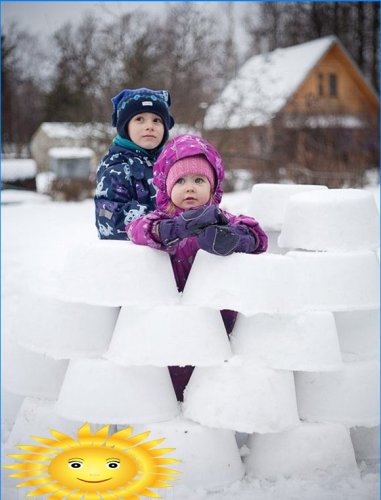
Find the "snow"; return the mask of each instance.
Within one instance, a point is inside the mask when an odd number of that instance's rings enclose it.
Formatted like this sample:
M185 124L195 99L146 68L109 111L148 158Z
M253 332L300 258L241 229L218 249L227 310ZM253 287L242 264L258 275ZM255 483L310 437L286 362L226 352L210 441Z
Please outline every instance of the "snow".
M351 427L356 426L373 427L379 425L380 387L379 374L380 366L379 361L377 359L368 361L345 362L342 370L335 372L295 372L295 382L299 413L300 417L310 422L320 422L324 421L339 422Z
M283 476L297 478L316 478L324 472L329 475L351 474L356 477L359 473L356 463L355 456L348 429L342 424L323 423L317 424L303 423L297 427L285 432L274 434L254 434L249 437L248 445L251 450L256 451L248 456L246 464L248 471L260 477L275 480ZM292 455L289 450L295 447L299 452Z
M241 358L235 357L219 367L196 367L184 393L184 416L209 427L233 429L242 432L272 433L287 430L299 424L299 420L296 404L294 381L292 371L276 370L243 362Z
M303 309L341 311L378 309L380 301L379 261L375 252L362 250L355 252L319 252L289 251L284 258L290 258L294 261L297 271L294 276L293 281L298 291L299 304L303 304Z
M61 273L61 280L57 280L56 296L63 300L98 305L108 306L133 305L138 306L145 303L152 305L173 305L180 301L168 256L163 252L159 252L152 248L135 245L133 243L120 240L99 240L94 238L81 244L72 246L63 263ZM107 272L95 272L100 269L107 265ZM140 286L147 282L150 286ZM94 219L92 214L90 220Z
M296 248L308 250L354 251L368 249L376 250L379 246L379 224L377 207L372 194L360 189L328 189L292 195L287 204L281 234L278 241L280 247Z
M57 414L69 419L96 423L123 424L148 423L169 420L178 414L179 408L171 381L168 369L150 366L138 367L134 366L122 367L104 359L78 359L70 361L56 405Z
M57 159L70 159L87 158L91 158L94 154L93 150L89 148L83 147L54 147L49 149L48 153L49 157Z
M295 277L298 271L295 260L287 256L264 254L256 255L254 259L251 254L236 253L226 257L218 257L203 251L199 251L183 292L183 303L187 305L209 307L217 309L232 309L247 315L263 312L290 312L300 310L302 305L298 299Z
M317 63L337 40L333 35L291 47L278 49L269 53L254 56L245 63L239 71L236 77L229 83L215 103L210 106L205 116L204 125L205 129L224 128L240 128L252 125L263 125L270 121L275 115L286 104L287 100L297 89Z
M22 300L30 293L39 293L47 300L57 300L54 296L62 277L61 273L67 263L68 256L74 252L74 248L88 248L90 257L97 263L92 280L86 286L80 281L86 273L74 277L70 268L66 268L71 287L66 290L67 295L77 293L77 288L81 290L82 296L87 287L87 296L95 293L90 289L102 283L104 269L113 269L109 264L112 252L94 250L97 240L94 218L94 209L92 200L76 203L53 202L35 203L28 200L29 193L19 193L20 204L3 204L3 233L2 262L3 282L2 294L3 310L2 326L5 358L9 362L3 373L3 382L12 390L17 386L25 394L37 380L41 383L38 394L44 393L50 400L31 397L25 399L25 410L18 414L9 446L30 442L30 435L47 436L49 426L71 434L79 427L78 423L59 417L55 408L57 372L50 366L42 379L48 358L40 353L20 351L13 346L17 329L17 319L23 312ZM221 486L225 476L227 485L234 475L228 477L229 465L233 468L240 464L232 461L236 451L230 430L214 429L212 433L209 427L193 424L192 430L182 424L171 426L172 433L163 421L163 437L173 440L174 434L178 434L179 452L186 457L198 457L183 466L189 478L199 477L199 483L190 480L188 485L179 485L175 488L157 492L165 499L170 500L262 500L292 500L306 498L310 500L372 500L379 497L379 476L377 468L360 462L360 475L345 472L334 476L323 470L315 478L283 477L275 479L262 479L249 474L227 486ZM342 379L348 399L354 386L356 390L351 404L346 399L340 413L356 417L356 427L351 427L351 436L355 436L354 442L357 459L364 460L379 457L377 433L379 432L378 422L377 393L378 365L373 358L379 354L376 348L371 359L372 340L367 337L366 346L353 354L366 357L351 364ZM4 392L3 407L3 440L7 438L17 411L21 403L19 396ZM245 213L250 192L224 195L224 206L228 210L233 206L236 213ZM110 382L107 397L114 400L104 410L115 410L115 398L119 406L125 404L120 394L126 395L128 383L117 389L114 377ZM3 496L8 500L19 499L14 484L19 481L4 478L3 483ZM88 360L93 378L97 376L101 387L103 382L98 360ZM299 448L293 444L288 450L287 462L297 463ZM320 373L302 372L303 378L313 374L318 382L325 376L334 377L341 372ZM363 267L368 280L368 286L373 287L366 264L367 258L359 258L359 262L351 264ZM220 483L212 490L205 485L208 478L207 470ZM319 454L324 466L324 457L333 450L333 444L339 441L339 436L331 440L332 444ZM98 393L86 399L86 410L101 399ZM141 288L149 292L145 281L132 283L136 293L141 293ZM212 466L218 459L225 468L222 478ZM241 404L242 399L238 398L235 409L241 413L240 418L244 419L246 410ZM80 358L79 371L81 377L89 377L88 371ZM83 378L81 398L88 395L90 385ZM271 406L271 401L261 406L248 409L262 413ZM159 428L160 423L141 423L143 430ZM367 326L372 332L370 336L374 339L373 329L377 319L369 317ZM69 388L71 398L81 378L76 377ZM155 390L149 393L145 387L142 392L156 404ZM186 431L200 434L199 441L194 437L186 442ZM290 400L281 395L278 402L283 410ZM379 204L379 187L375 186L370 190ZM340 379L330 378L337 395ZM125 265L118 249L114 254L117 258L117 264ZM135 265L139 265L138 259L146 259L148 255L136 253ZM248 457L251 452L244 445L241 449L241 455ZM143 405L147 403L140 392L134 396ZM364 313L377 314L378 303ZM65 406L68 411L77 405L70 399ZM327 407L331 412L340 405L333 403ZM277 380L274 384L274 391L267 391L274 395L279 385ZM283 434L291 430L268 434L269 437ZM269 270L275 262L269 254ZM228 258L221 257L214 260L227 263ZM250 293L259 294L251 283ZM119 274L118 283L122 288L124 283ZM157 259L155 272L161 272ZM278 424L284 416L278 411ZM275 299L279 301L277 290L273 290ZM66 360L53 360L54 363L66 363ZM378 274L372 264L371 268L373 275ZM229 440L232 452L227 452ZM115 369L124 368L115 366L111 374L115 374ZM229 402L233 405L235 400L231 396ZM86 269L86 258L81 262ZM247 274L243 277L244 283L248 279ZM284 285L283 293L289 293ZM271 290L264 288L265 295ZM206 415L209 401L204 409ZM214 408L215 415L221 411ZM356 311L347 311L348 316ZM301 424L297 421L294 430ZM206 287L205 279L201 288ZM166 396L172 392L165 390ZM222 405L227 406L225 398ZM7 448L7 452L16 452ZM263 387L261 395L266 392ZM269 314L280 314L276 311ZM155 407L148 410L154 412ZM144 369L148 367L133 367ZM76 269L81 271L77 264ZM355 405L356 400L361 402Z
M43 122L40 129L50 138L59 139L65 139L69 138L78 140L89 137L102 137L106 134L112 135L114 131L113 127L109 124L97 123L88 123L84 124L80 123L76 124L71 122Z
M261 222L261 226L266 231L279 231L282 229L286 207L289 201L290 197L299 193L308 192L315 190L328 190L327 186L321 185L287 184L260 183L253 186L251 191L251 195L248 201L247 208L247 214L252 216Z
M35 177L37 170L36 162L32 159L1 159L1 180L4 182L9 182L21 179L29 179Z
M47 295L29 292L23 294L20 305L23 314L17 317L15 331L15 336L19 344L26 348L49 356L56 359L64 359L80 357L99 357L107 350L119 312L119 308L114 308L72 303L57 300Z
M220 312L207 308L199 308L195 316L194 309L181 306L145 308L122 307L112 338L109 349L105 356L109 360L126 366L131 365L148 365L157 366L180 365L189 365L208 366L221 363L232 356L229 340L226 335L220 335L224 328ZM181 336L177 335L179 324L183 325ZM199 349L202 344L204 349ZM159 323L161 328L156 327Z
M380 310L372 311L360 311L338 312L334 313L340 347L344 360L351 361L370 359L374 357L379 358L380 352L380 337L379 333L380 317ZM361 331L361 336L358 335L358 331Z
M332 312L309 312L301 315L279 314L275 315L257 314L247 318L240 314L231 337L232 348L234 353L246 359L275 369L316 371L337 370L342 368L342 361L334 317Z

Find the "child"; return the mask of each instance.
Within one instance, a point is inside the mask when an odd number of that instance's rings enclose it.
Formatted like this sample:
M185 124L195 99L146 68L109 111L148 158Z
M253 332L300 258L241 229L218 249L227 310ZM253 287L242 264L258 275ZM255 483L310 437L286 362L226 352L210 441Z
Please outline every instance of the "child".
M213 146L203 139L197 136L187 134L178 136L167 143L154 166L154 183L158 189L156 200L157 209L127 225L126 229L129 239L136 244L145 245L169 252L178 289L180 293L184 288L197 251L201 249L216 255L229 255L234 252L240 252L257 254L267 250L267 236L253 218L241 215L235 216L218 208L223 193L222 184L224 176L224 166L220 156ZM169 367L178 400L182 401L184 390L194 368L193 367ZM221 312L227 333L231 334L237 313L225 310Z
M169 107L171 102L169 93L164 90L158 91L142 88L133 90L125 89L112 99L114 110L112 117L112 124L116 127L118 134L109 149L98 168L97 175L97 185L95 195L96 223L100 239L127 239L125 225L136 218L149 212L154 209L156 192L152 184L152 167L168 137L169 131L174 126L174 120L169 111Z

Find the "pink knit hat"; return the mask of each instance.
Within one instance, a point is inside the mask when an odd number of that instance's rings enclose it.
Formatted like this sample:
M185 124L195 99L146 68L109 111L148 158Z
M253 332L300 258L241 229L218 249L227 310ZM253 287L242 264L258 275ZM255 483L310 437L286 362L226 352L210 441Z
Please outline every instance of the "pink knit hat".
M167 194L170 196L174 185L179 178L191 174L202 175L206 177L211 185L211 189L214 190L215 182L215 176L213 168L207 159L202 155L197 155L195 156L187 157L179 160L174 163L169 171L166 182Z

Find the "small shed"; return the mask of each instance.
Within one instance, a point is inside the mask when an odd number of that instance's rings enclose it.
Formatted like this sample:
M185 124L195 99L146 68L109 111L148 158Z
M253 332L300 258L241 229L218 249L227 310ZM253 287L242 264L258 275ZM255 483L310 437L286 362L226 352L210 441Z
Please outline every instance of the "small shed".
M31 140L31 153L37 164L38 173L49 171L49 158L48 153L51 148L62 147L76 148L81 147L90 148L94 154L93 164L92 166L94 170L106 152L116 133L115 129L111 125L102 123L81 123L59 122L44 122L38 127Z
M82 147L55 147L48 150L49 163L49 171L53 172L57 178L87 178L91 175L94 156L94 152L90 148Z

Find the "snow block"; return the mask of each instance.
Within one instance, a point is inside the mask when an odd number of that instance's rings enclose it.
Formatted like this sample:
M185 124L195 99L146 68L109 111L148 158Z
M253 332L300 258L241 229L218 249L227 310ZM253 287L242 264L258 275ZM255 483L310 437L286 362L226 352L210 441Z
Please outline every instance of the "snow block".
M68 435L75 437L79 428L84 424L80 421L74 421L63 418L55 411L55 401L43 399L26 397L24 400L17 415L15 422L6 444L7 447L14 447L20 444L32 444L37 445L37 442L32 439L31 436L45 437L50 439L51 435L48 429L53 429Z
M245 462L247 472L256 478L274 480L282 477L298 479L315 478L325 474L336 476L342 474L355 475L359 476L353 448L348 429L344 425L331 423L317 424L302 423L293 429L281 433L267 434L252 434L249 438L248 444L250 452Z
M162 446L176 448L170 456L181 460L180 464L175 464L170 467L178 470L182 473L177 476L177 480L173 485L173 489L176 494L176 486L184 486L194 489L219 489L229 485L241 479L244 473L244 469L233 431L224 429L214 429L202 426L194 422L180 417L167 422L147 424L146 426L134 426L134 432L142 432L148 429L151 433L149 439L165 438Z
M216 256L200 250L196 257L182 296L182 305L208 307L219 309L230 309L238 311L248 316L260 312L291 312L301 310L302 304L297 299L297 264L294 259L287 256L266 254L257 255L238 253L225 257Z
M3 442L7 440L10 433L15 422L18 413L24 399L24 396L16 395L2 389L1 396L1 439Z
M70 250L62 267L60 284L58 289L56 298L66 301L108 306L112 307L126 305L134 305L138 306L143 303L148 306L171 305L178 303L179 297L169 257L166 253L148 247L136 245L128 241L110 240L94 240L74 247Z
M176 416L179 410L169 373L167 368L149 367L122 367L104 359L80 359L71 360L56 404L56 411L65 418L96 423L122 424L141 423L168 420Z
M371 251L345 252L321 252L289 251L284 258L288 257L294 260L298 271L292 278L298 281L299 300L303 302L305 310L319 310L342 311L378 309L380 300L379 281L379 261L375 253Z
M372 427L379 424L379 361L360 361L358 362L344 363L344 368L338 372L315 373L299 372L295 373L296 394L300 419L312 422L337 422L352 426Z
M276 369L314 371L338 370L342 368L342 361L335 323L333 314L329 312L308 312L300 315L274 314L258 314L250 317L238 316L231 338L232 347L234 354L240 355L247 361L258 363Z
M377 426L368 428L366 427L353 427L350 429L350 433L355 453L356 459L359 462L363 460L371 462L380 460L380 427L378 424Z
M282 227L285 215L286 207L289 200L293 195L304 192L318 190L328 190L327 186L322 185L282 184L262 183L264 184L255 184L252 188L248 206L246 211L247 215L253 216L260 224L264 230L280 231Z
M249 364L240 364L239 358L234 358L221 367L203 368L195 368L184 394L184 416L202 424L212 427L230 429L243 432L257 432L261 433L278 432L291 428L299 424L296 403L294 381L292 372L274 370Z
M232 356L230 345L220 313L212 309L204 308L192 308L179 306L159 307L153 309L126 307L122 307L115 329L109 349L105 357L113 362L127 366L134 365L168 366L173 365L213 365L222 363Z
M353 251L360 250L376 250L379 246L379 213L373 195L365 190L357 189L328 189L294 195L288 201L286 208L283 226L278 242L279 246L283 247L318 251L331 250Z
M18 342L24 347L50 356L56 359L65 359L79 357L99 357L107 350L120 308L115 308L65 302L46 296L32 293L24 296L22 308L23 314L19 316L16 330Z
M344 360L349 361L372 359L378 359L380 355L380 310L371 310L369 311L361 311L335 312L334 314L340 346Z
M287 253L288 249L280 248L278 244L278 239L280 235L280 231L272 231L266 230L266 234L268 238L268 244L267 253L274 254L279 254L283 255Z
M58 395L68 364L68 360L55 360L42 354L33 352L18 345L15 341L7 341L3 349L3 387L8 391L15 394L39 398L55 399Z

